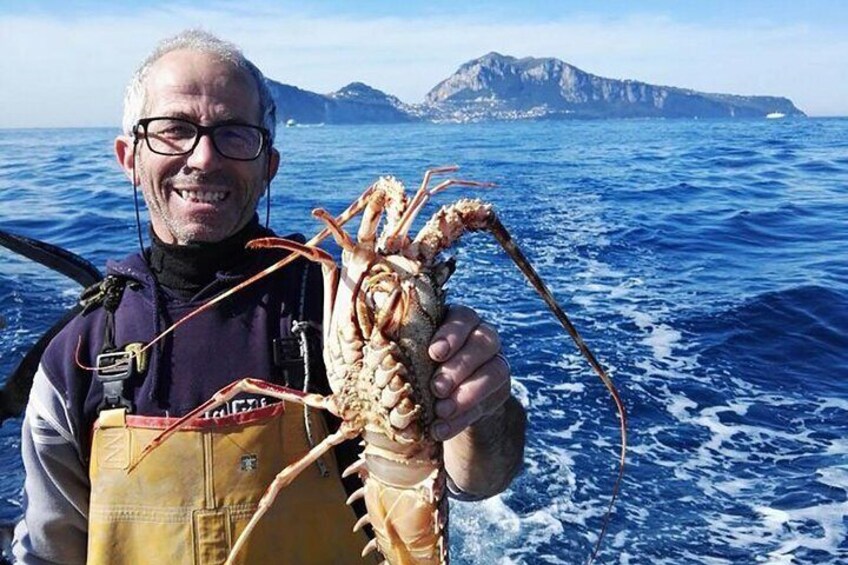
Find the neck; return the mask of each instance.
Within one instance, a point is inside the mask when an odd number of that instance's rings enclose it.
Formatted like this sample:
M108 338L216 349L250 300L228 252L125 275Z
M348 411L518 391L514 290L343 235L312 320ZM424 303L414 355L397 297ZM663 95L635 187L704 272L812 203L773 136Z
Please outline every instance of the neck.
M200 242L181 245L164 243L151 228L151 246L147 253L148 262L152 272L160 285L184 299L191 298L216 279L216 273L230 271L246 260L245 244L259 235L260 228L257 216L255 216L241 231L226 239L218 242Z

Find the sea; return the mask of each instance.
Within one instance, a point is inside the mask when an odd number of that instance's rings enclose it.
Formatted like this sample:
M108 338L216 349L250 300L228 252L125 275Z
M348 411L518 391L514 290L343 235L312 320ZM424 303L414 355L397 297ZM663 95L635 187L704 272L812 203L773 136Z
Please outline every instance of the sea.
M279 232L313 234L320 228L309 212L319 206L338 213L380 175L395 175L414 191L428 167L457 164L456 178L495 182L494 189L453 187L436 196L421 217L463 196L488 200L616 384L627 410L629 442L624 479L597 562L627 564L848 563L848 118L765 120L636 120L288 127L277 132L282 168L272 184L270 226ZM483 502L452 502L449 550L454 564L566 564L586 562L599 535L618 471L619 419L609 394L570 339L492 237L476 232L451 249L459 266L449 285L449 302L469 305L498 328L513 374L513 392L526 408L529 418L524 467L507 491ZM0 228L63 247L99 265L138 249L131 185L111 154L116 128L0 130ZM6 379L36 339L73 304L80 290L76 283L13 253L0 249L0 379ZM21 512L23 482L18 417L0 427L0 522L13 522Z

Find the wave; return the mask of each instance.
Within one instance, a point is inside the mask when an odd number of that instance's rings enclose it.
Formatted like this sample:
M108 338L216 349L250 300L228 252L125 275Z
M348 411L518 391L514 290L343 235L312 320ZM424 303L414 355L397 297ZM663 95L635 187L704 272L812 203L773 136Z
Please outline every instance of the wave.
M738 377L747 381L755 382L769 389L791 388L815 393L848 394L848 384L844 379L848 366L848 291L814 285L804 285L783 290L762 293L730 309L699 318L681 321L681 326L702 344L702 354L726 365L746 369L738 372Z
M436 196L421 218L461 196L478 196L495 202L503 220L615 380L629 409L632 446L625 483L601 558L624 563L848 562L844 422L848 420L848 355L848 273L843 246L847 240L845 120L801 120L781 123L664 121L285 129L282 168L273 185L272 227L314 233L319 226L308 212L318 204L338 213L380 174L395 174L415 189L426 166L460 161L462 178L496 181L500 187L489 192L450 190ZM470 236L454 249L460 265L451 282L451 301L470 303L498 326L515 375L514 392L528 409L529 428L525 470L508 492L483 504L456 504L450 523L454 562L559 563L585 560L597 534L615 474L618 423L607 393L565 334L489 237ZM113 130L0 134L0 203L2 227L65 246L98 264L136 248L135 222L129 184L108 155ZM0 367L6 369L72 301L78 289L34 264L0 254L0 297L7 326L0 334ZM19 421L0 429L0 473L11 478L0 485L0 519L18 512L23 471L16 456ZM69 143L81 150L68 162Z

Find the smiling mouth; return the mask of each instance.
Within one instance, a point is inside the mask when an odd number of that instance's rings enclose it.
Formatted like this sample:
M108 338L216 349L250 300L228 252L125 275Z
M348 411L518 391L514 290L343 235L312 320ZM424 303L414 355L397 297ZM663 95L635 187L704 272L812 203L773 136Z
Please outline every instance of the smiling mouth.
M215 192L203 191L181 190L177 189L176 192L183 200L194 202L207 203L216 203L221 202L227 199L229 195L229 192Z

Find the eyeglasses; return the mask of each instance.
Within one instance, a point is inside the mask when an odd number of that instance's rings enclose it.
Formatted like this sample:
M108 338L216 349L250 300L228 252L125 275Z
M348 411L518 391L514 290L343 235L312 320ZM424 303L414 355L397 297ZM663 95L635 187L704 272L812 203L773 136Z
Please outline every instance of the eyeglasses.
M143 137L149 149L156 154L172 156L189 154L195 149L202 135L208 135L217 152L226 158L242 161L256 160L269 142L270 133L267 129L257 126L237 123L203 126L185 119L161 117L139 119L132 132L136 138Z

